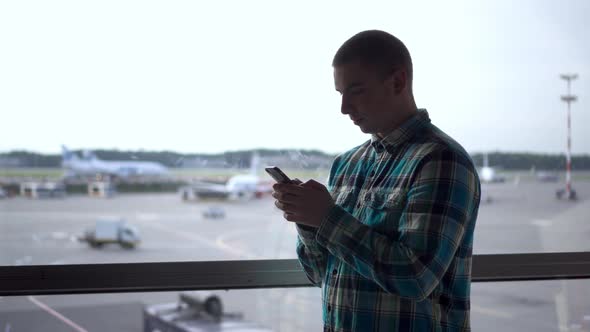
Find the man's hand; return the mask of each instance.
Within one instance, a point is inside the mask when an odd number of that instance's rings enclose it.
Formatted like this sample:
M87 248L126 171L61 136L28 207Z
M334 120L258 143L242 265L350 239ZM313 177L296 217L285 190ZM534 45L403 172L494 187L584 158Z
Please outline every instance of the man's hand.
M284 218L289 221L317 228L321 223L335 203L325 186L314 180L310 180L306 182L298 184L282 184L278 183L272 186L274 190L272 195L276 200L275 205L284 212Z

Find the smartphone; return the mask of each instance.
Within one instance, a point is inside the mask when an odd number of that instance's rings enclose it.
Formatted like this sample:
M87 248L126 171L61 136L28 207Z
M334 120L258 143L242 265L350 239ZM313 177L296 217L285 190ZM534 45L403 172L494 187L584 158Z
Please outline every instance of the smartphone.
M269 167L265 167L265 171L274 179L279 183L292 183L292 181L279 167L275 166L267 166Z

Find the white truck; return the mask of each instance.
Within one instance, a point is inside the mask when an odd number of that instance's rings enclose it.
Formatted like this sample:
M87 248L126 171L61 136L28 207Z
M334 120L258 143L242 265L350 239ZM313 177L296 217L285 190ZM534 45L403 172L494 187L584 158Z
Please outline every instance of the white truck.
M134 249L140 242L139 230L134 226L127 223L121 218L116 218L114 219L101 219L97 220L94 226L85 230L83 236L80 237L80 241L86 242L93 248L100 248L106 244L113 243L118 244L122 247L128 249Z

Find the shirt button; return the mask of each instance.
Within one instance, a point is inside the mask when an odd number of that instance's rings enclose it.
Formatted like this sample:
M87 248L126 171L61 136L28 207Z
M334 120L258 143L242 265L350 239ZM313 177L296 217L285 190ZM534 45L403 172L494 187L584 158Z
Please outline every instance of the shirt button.
M333 269L332 274L335 275L337 274L337 269Z
M330 311L331 313L331 305L328 305L327 309L329 313Z

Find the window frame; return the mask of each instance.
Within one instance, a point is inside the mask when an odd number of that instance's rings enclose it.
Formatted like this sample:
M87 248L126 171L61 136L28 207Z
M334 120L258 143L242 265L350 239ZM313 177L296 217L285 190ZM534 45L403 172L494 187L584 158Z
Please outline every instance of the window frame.
M164 262L54 265L0 266L0 296L47 295L99 293L140 292L225 289L312 287L297 259L184 262ZM590 278L590 252L560 252L556 253L529 253L473 255L472 282L526 281L539 280L578 279Z

